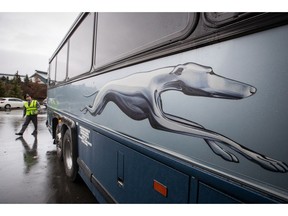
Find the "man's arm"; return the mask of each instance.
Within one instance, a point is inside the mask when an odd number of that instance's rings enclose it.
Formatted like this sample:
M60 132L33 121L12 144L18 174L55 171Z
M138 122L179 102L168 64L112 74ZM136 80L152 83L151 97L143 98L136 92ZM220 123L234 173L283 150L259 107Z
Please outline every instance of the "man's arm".
M23 110L23 119L25 117L26 113L26 107L24 105Z
M37 100L36 103L38 114L41 110L41 107L39 102Z

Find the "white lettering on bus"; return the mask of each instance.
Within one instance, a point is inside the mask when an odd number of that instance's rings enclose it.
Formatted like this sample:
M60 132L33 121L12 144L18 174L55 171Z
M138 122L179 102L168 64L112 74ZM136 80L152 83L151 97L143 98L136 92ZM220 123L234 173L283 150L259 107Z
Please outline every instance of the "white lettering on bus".
M80 127L80 131L78 136L82 143L87 146L92 146L92 143L89 142L90 136L90 130L87 129L81 126Z

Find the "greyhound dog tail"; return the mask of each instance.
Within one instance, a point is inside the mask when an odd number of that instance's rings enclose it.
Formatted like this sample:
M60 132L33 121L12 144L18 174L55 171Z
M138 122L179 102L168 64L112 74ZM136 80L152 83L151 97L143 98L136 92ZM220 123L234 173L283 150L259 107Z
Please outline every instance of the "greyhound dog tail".
M98 94L99 90L96 91L91 94L87 95L82 95L85 97L90 97L96 94Z

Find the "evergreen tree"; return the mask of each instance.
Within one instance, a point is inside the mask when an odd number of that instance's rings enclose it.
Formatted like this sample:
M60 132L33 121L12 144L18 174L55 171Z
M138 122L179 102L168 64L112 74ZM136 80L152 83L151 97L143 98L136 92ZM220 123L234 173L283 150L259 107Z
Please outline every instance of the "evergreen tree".
M18 70L15 75L13 81L14 79L16 83L19 84L22 82L21 79L20 75L18 74Z
M4 83L1 79L0 81L0 97L5 97L6 96L5 92L6 94L5 87L5 81Z
M12 81L12 87L10 93L11 97L13 97L22 98L23 92L21 88L21 79L19 75L18 74L18 70L14 77Z
M40 101L47 97L47 86L44 84L38 83L34 83L30 81L28 75L25 76L24 81L22 81L17 71L13 79L9 81L9 78L4 76L0 78L0 97L12 97L23 98L24 94L28 93L29 94L35 99L40 100Z
M5 76L2 76L1 79L2 82L6 83L6 79L7 80Z
M30 81L28 76L27 73L24 79L24 84L27 85L31 82Z

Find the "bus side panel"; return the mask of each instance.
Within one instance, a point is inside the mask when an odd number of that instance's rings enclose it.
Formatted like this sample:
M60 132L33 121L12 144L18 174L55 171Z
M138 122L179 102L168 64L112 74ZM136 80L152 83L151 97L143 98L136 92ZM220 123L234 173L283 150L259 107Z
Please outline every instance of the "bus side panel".
M182 173L148 157L136 151L124 146L119 143L104 136L95 131L94 130L91 137L93 141L92 146L83 145L83 143L80 138L79 147L79 157L83 158L84 162L91 168L92 174L101 184L106 191L119 203L188 203L189 183L189 176ZM85 153L85 157L81 156Z
M205 184L200 182L199 185L199 190L198 203L211 203L209 204L216 203L240 203L240 201L228 195L223 193L220 191Z
M89 126L87 125L79 125L77 122L77 126L78 146L78 165L80 160L85 167L84 169L80 164L79 169L79 174L86 184L95 197L99 203L104 203L106 202L103 196L102 195L93 184L91 180L91 174L92 176L91 168L89 167L93 167L93 163L92 159L93 155L91 148L91 146L87 143L92 143L92 137L90 134Z

